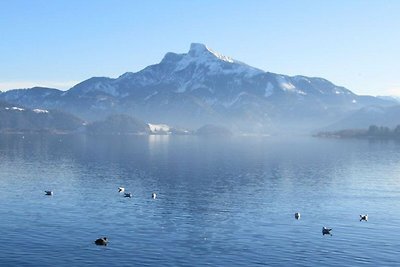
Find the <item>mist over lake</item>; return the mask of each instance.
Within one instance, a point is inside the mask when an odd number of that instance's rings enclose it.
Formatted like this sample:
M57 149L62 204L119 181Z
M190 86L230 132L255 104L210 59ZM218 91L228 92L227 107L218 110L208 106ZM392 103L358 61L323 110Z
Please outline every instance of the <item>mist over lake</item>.
M400 144L392 141L345 140L310 138L245 137L155 136L17 135L0 135L0 266L256 266L397 266L399 251L400 196L399 173ZM103 235L109 238L108 246L97 246L92 242ZM133 194L132 198L124 198L117 190L121 186ZM321 231L323 226L332 228L332 236L322 236ZM359 214L369 214L368 222L359 221ZM294 212L301 212L301 220L294 219ZM46 196L44 190L53 190L54 196ZM153 192L157 193L157 199L150 198Z

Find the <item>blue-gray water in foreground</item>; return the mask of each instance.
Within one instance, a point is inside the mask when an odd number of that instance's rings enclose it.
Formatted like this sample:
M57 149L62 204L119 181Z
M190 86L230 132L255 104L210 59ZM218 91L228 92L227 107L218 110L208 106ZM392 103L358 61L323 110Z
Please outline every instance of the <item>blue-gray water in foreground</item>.
M291 266L400 266L400 144L393 142L373 142L366 140L339 140L310 138L282 139L262 137L238 137L209 139L190 136L122 136L106 137L34 135L2 135L0 139L0 266ZM103 236L109 237L109 246L95 246L93 240ZM117 190L121 185L134 194L132 198L125 198ZM333 236L322 236L322 226L331 227ZM369 214L369 222L359 222L359 214ZM45 196L44 190L54 190L54 196ZM295 220L294 212L301 212L301 220ZM157 192L157 199L151 199L151 192Z

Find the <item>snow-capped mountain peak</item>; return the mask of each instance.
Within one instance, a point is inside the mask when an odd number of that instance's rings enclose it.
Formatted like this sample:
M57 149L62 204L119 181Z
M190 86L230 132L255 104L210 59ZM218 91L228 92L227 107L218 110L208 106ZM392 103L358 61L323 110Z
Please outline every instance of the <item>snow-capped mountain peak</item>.
M179 72L185 69L194 67L195 71L202 76L205 72L209 75L224 75L241 74L250 77L265 72L263 71L245 64L230 57L221 54L201 43L192 43L187 54L181 54L167 53L161 63L172 63L174 66L173 71Z
M217 52L203 44L199 43L192 43L189 50L188 54L193 57L197 57L206 55L207 56L213 56L217 58L226 62L233 63L234 63L234 60L230 57L223 55Z

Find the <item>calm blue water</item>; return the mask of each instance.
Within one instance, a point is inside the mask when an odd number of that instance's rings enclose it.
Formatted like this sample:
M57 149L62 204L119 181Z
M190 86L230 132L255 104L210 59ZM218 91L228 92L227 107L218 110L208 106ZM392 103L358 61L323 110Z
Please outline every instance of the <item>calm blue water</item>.
M331 140L310 138L290 139L243 137L210 140L188 136L115 137L47 136L0 136L0 266L291 266L400 266L400 144L392 142L370 142L366 140ZM111 240L107 247L94 246L93 240L106 235ZM117 192L119 186L123 186L134 195L130 200ZM333 227L333 236L321 236L322 226ZM358 216L363 213L369 213L369 222L360 222ZM54 197L44 196L44 190L54 190ZM301 221L294 220L295 211L302 212ZM153 190L159 195L155 201L150 198Z

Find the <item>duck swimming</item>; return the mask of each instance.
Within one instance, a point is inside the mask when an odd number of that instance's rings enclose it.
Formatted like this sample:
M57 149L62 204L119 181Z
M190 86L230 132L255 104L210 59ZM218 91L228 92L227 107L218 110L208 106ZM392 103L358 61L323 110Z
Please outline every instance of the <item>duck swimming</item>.
M323 227L322 230L322 234L325 235L331 235L332 237L331 231L333 230L325 227Z
M108 241L107 237L102 237L104 238L100 238L94 241L96 245L100 245L105 246L107 245Z

